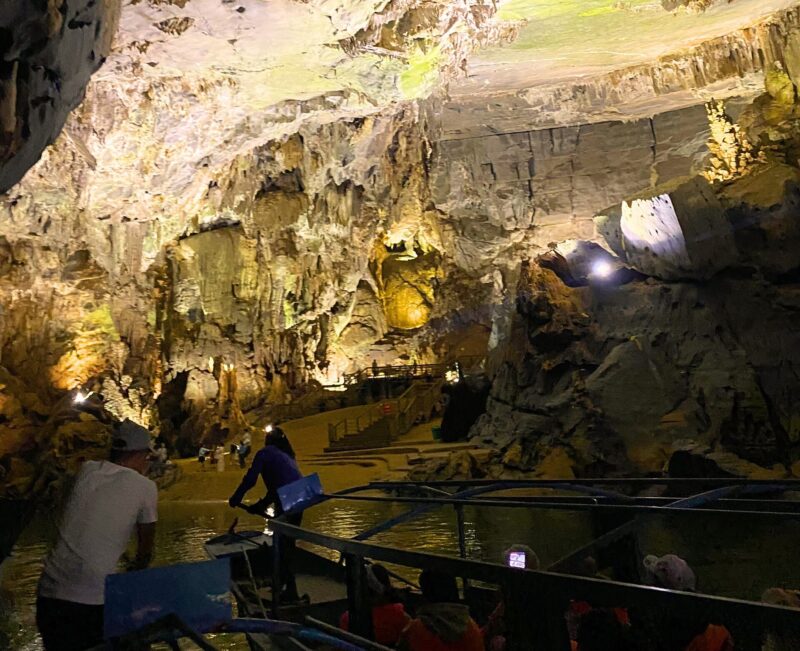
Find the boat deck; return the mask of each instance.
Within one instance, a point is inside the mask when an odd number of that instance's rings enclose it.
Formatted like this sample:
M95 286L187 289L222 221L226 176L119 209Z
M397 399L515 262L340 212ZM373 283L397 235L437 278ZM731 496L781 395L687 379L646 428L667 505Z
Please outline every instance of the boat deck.
M499 482L477 480L458 482L378 482L325 496L325 500L384 502L407 505L407 510L350 538L340 538L293 525L279 519L272 522L273 538L259 533L218 537L206 545L211 556L231 556L235 592L241 615L289 620L314 625L335 625L344 609L351 611L351 629L362 636L369 636L365 565L373 561L416 570L431 568L448 573L463 580L464 596L478 614L481 586L500 586L514 605L506 614L509 651L527 651L534 646L561 651L570 648L563 616L572 600L584 600L598 607L627 607L651 618L667 612L694 614L729 627L740 648L758 648L765 634L800 635L800 617L795 610L740 598L666 590L645 585L642 574L642 536L647 519L667 515L676 531L690 522L724 519L746 529L749 523L768 523L778 536L782 530L793 536L800 516L800 501L796 500L800 480L750 482L735 480L653 478L555 481L543 480ZM470 558L466 546L463 508L478 505L482 508L525 509L535 514L554 509L592 518L594 538L574 549L563 549L563 556L540 571L520 570ZM369 538L442 507L456 510L459 557L371 544ZM299 591L312 597L308 605L274 603L271 588L273 574L280 565L284 541L291 538L304 544L324 548L330 557L342 556L344 566L298 546L292 565L297 571ZM249 635L252 649L307 649L295 639ZM586 575L583 569L587 558L593 558L604 574ZM357 648L376 649L374 644L362 640ZM769 553L764 554L763 563L770 564Z

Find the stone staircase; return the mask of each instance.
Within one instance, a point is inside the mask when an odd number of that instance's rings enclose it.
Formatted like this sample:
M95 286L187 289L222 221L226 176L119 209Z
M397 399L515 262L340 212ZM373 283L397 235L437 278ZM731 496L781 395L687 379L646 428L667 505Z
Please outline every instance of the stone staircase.
M412 384L417 381L434 381L443 379L446 371L458 368L460 373L467 373L478 368L483 361L483 356L462 356L447 362L432 364L412 364L369 367L344 376L341 387L332 388L320 387L289 403L262 407L251 412L257 422L268 421L278 423L293 420L336 409L394 401L398 398L397 391L407 389L400 383Z
M429 421L441 411L441 391L444 379L429 379L414 380L410 387L396 400L387 400L367 408L356 417L345 418L338 422L329 424L329 445L324 451L329 452L387 447L401 435L406 433L416 424Z

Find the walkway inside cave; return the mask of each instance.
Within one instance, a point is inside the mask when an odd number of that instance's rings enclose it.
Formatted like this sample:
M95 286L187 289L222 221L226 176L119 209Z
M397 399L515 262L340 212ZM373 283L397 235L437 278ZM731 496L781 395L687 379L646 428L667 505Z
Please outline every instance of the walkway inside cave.
M380 479L399 479L404 477L410 468L409 461L432 458L457 450L466 449L474 450L476 446L470 443L439 443L433 440L432 429L440 424L440 418L417 425L408 432L399 436L388 448L336 453L323 453L328 443L328 425L361 414L367 409L375 409L375 404L329 411L280 424L296 451L299 465L304 474L319 473L324 489L330 492ZM203 470L196 459L180 459L175 461L182 471L181 478L174 484L160 493L160 501L225 501L233 493L244 471L227 455L225 471L220 472L207 464ZM263 488L259 482L248 497L253 498ZM256 450L261 442L254 440Z

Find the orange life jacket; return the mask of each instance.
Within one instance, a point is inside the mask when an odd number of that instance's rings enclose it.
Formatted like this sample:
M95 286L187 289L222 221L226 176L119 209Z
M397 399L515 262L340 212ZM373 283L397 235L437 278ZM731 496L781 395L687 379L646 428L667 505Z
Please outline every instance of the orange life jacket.
M578 616L582 616L593 610L593 608L587 601L574 601L570 603L569 612ZM630 620L628 610L625 608L616 607L610 610L612 610L618 622L623 625L626 626L630 625Z
M421 620L414 618L403 633L404 648L410 651L484 651L484 641L479 628L475 622L470 619L467 629L461 639L451 643L445 643L435 634L427 628Z
M395 646L401 633L410 622L410 618L401 603L391 603L373 607L372 612L372 618L374 637L375 642L387 646ZM340 617L340 628L349 631L349 610Z
M729 631L723 626L710 624L702 634L694 638L685 651L733 651L734 647L732 636Z

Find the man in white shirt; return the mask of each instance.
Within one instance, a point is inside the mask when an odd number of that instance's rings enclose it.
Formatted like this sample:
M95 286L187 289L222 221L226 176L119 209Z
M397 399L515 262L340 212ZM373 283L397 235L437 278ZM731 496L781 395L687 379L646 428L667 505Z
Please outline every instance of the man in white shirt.
M127 419L116 428L109 461L84 461L77 476L59 527L57 543L46 560L38 588L37 609L37 623L46 651L82 651L103 642L103 613L105 577L115 571L133 533L137 533L137 554L127 569L141 569L148 565L152 557L157 516L157 489L155 483L145 476L149 463L150 434L146 429Z

